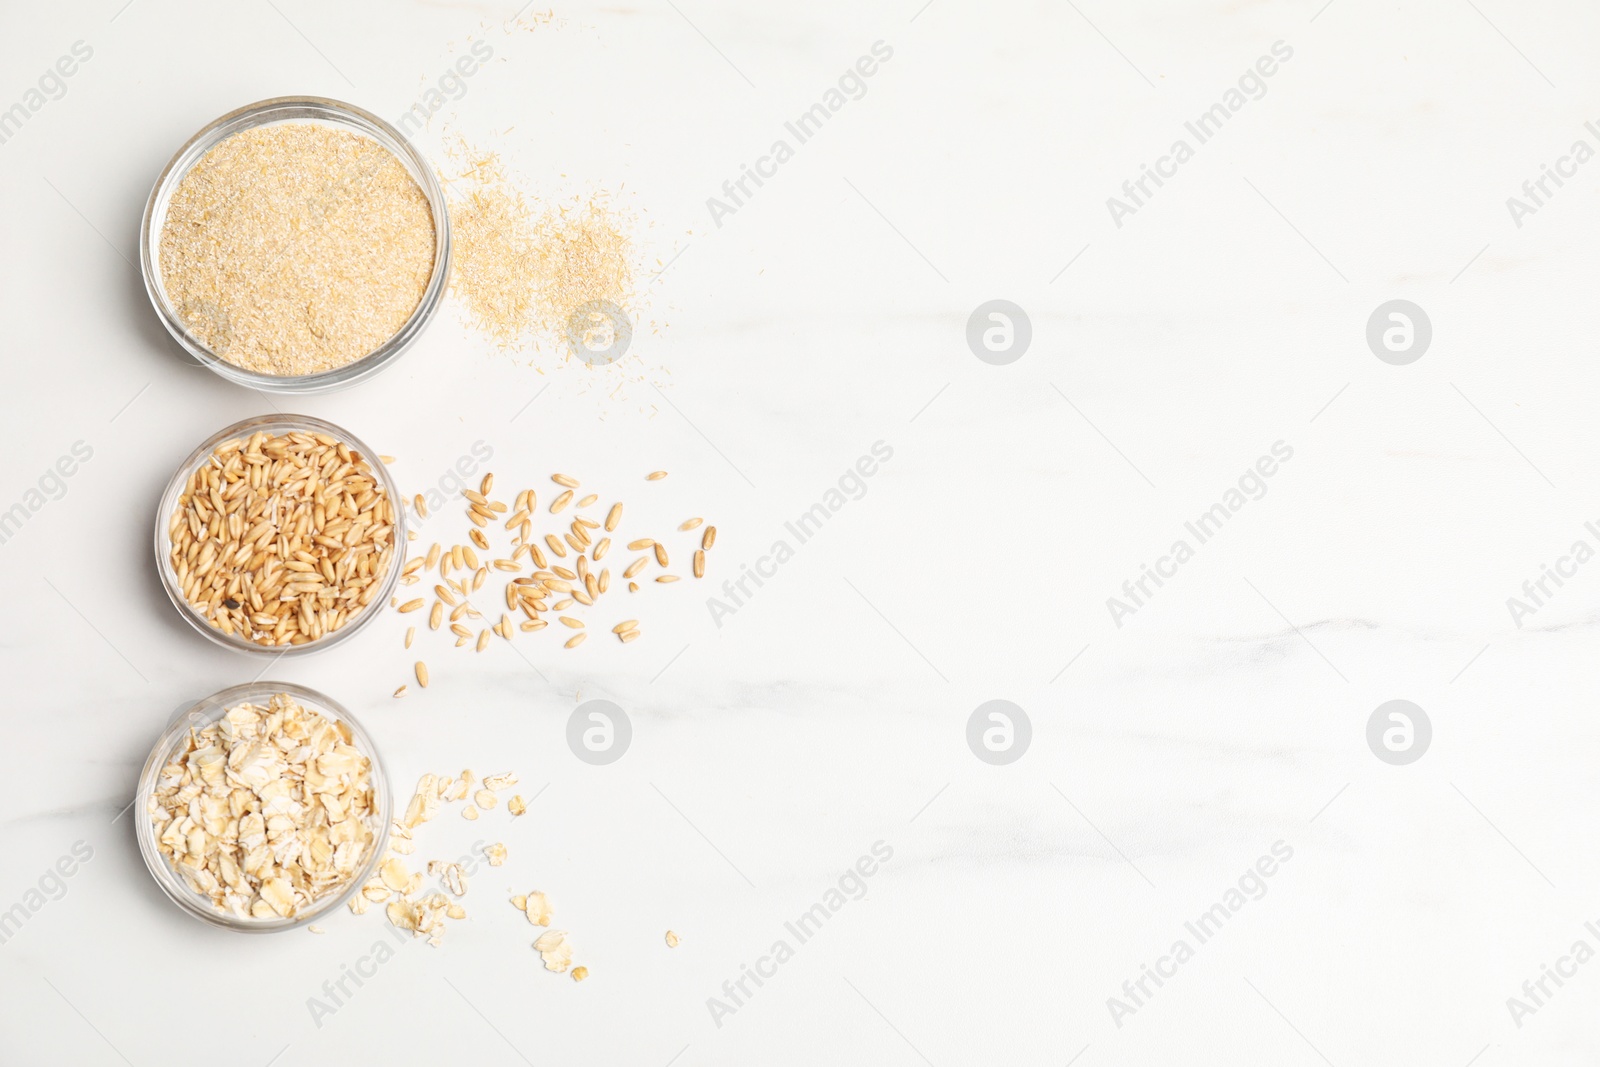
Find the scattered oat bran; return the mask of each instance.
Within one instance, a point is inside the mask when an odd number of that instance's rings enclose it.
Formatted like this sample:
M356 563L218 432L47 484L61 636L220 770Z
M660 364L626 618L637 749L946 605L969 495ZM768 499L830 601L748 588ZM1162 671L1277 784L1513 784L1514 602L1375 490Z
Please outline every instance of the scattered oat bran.
M161 273L166 293L190 332L226 362L257 373L292 376L332 370L364 357L400 330L416 308L431 278L436 235L427 198L397 157L377 141L353 132L310 123L281 123L235 133L214 146L186 174L173 193L160 238Z
M635 256L631 218L602 193L555 203L531 205L509 179L497 155L475 150L457 137L446 151L462 173L448 181L453 255L451 291L465 306L470 324L501 349L518 350L533 344L565 354L569 321L579 308L601 300L627 311L635 298Z
M554 25L558 28L565 25L565 20L559 20L554 16L553 9L542 12L535 11L523 14L504 24L503 29L507 35L518 29L526 30L531 32L544 25Z
M451 293L463 302L472 326L501 348L516 348L531 328L535 257L530 212L520 192L497 181L484 182L471 184L453 197L450 204L452 241Z

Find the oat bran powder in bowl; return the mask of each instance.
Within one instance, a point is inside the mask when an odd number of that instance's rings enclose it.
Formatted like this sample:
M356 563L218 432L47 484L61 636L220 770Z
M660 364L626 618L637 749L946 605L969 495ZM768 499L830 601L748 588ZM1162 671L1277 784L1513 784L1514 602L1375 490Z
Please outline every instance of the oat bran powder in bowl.
M361 134L312 123L290 122L243 130L220 141L191 168L173 192L160 237L160 272L169 299L191 333L225 362L264 375L299 376L337 369L368 355L402 328L420 302L431 276L435 249L434 221L425 195L398 158L383 145Z

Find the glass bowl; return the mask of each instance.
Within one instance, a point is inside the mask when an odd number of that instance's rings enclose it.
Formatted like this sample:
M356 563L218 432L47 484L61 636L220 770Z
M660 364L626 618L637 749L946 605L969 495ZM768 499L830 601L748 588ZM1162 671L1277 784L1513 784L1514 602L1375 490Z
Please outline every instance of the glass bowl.
M316 393L350 386L375 374L394 362L417 338L437 313L448 281L451 244L449 217L443 190L429 160L394 127L368 111L340 101L317 97L282 97L257 102L221 116L192 137L170 161L154 185L143 216L140 239L141 270L147 294L162 323L183 348L205 366L230 381L269 393ZM378 142L400 161L426 197L434 221L435 249L432 274L417 307L399 331L368 354L339 368L296 377L263 374L230 364L192 334L166 294L160 263L160 240L172 194L191 168L212 148L230 135L249 129L292 122L320 124L358 133Z
M164 893L185 912L211 925L241 932L264 933L299 928L345 904L375 875L385 853L393 813L392 798L384 766L371 736L344 707L321 693L292 683L259 681L228 688L203 699L176 715L157 741L141 772L134 804L136 835L140 852L149 871ZM202 729L219 719L231 707L244 703L264 704L280 692L291 695L298 703L346 726L353 746L369 759L375 824L372 850L345 886L320 898L292 918L242 918L216 908L210 898L190 888L160 852L148 805L164 766L191 729Z
M160 499L155 522L154 545L157 567L163 587L182 617L207 638L224 647L257 655L290 656L309 654L343 643L381 614L383 608L393 596L404 564L407 544L406 511L400 490L377 453L349 432L327 421L304 415L276 414L247 419L222 429L205 440L180 464ZM208 462L216 446L235 438L246 437L257 432L280 434L293 431L324 434L336 438L366 459L393 504L395 545L387 572L380 579L380 589L363 609L339 629L316 640L296 645L263 645L220 630L187 601L170 556L171 541L170 524L191 474Z

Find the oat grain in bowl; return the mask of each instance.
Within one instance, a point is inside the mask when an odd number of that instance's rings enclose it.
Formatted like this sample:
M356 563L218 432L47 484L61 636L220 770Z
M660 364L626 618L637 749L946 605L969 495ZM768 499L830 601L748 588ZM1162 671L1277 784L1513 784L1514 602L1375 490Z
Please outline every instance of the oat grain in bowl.
M224 644L249 650L306 650L346 635L393 587L402 543L392 488L380 463L376 467L364 447L331 425L300 415L247 420L210 439L184 464L163 502L165 554L161 573L169 591L207 635Z
M162 738L140 781L147 826L141 828L141 849L164 889L190 911L223 925L284 927L308 920L336 905L370 875L385 838L388 799L367 740L343 711L318 710L308 689L267 695L262 685L227 690L201 703ZM183 897L176 882L198 897Z
M245 370L272 376L303 376L339 369L372 353L404 327L421 302L433 272L436 246L433 215L428 198L399 159L384 144L357 132L309 122L282 122L234 132L213 146L187 172L172 193L159 239L160 274L166 295L189 332L222 360Z

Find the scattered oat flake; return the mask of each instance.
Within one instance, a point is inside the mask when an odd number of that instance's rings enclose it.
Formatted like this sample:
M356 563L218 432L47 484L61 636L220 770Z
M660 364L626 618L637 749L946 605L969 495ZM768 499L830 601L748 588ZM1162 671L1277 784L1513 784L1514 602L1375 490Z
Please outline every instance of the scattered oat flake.
M392 890L403 893L407 891L411 880L411 874L397 858L391 858L383 862L379 872L383 884Z
M572 979L576 982L580 982L587 978L589 974L589 969L585 966L580 965L572 969L571 974Z
M540 954L546 968L557 973L564 972L571 963L573 951L565 931L549 930L535 941L534 947Z
M670 948L676 948L680 942L680 936L671 930L667 930L665 937L666 944Z
M415 930L415 920L411 906L405 900L396 900L389 903L386 909L387 916L392 925L402 929Z
M439 802L439 798L436 792L436 775L424 774L420 779L414 795L408 806L403 825L409 829L429 820L436 814Z
M503 865L507 857L507 850L505 844L496 842L485 846L482 851L491 867L498 867Z
M429 866L429 873L438 878L445 889L456 897L464 896L467 891L468 887L465 871L459 863L444 863L440 861L433 861Z
M536 891L526 896L523 909L530 923L534 925L548 927L553 918L553 909L548 900L547 896L541 891Z

